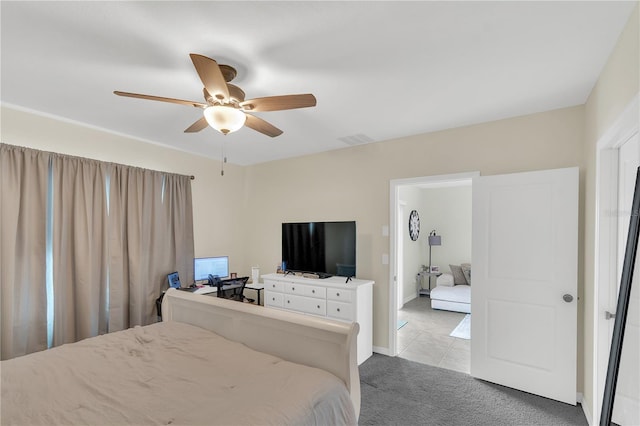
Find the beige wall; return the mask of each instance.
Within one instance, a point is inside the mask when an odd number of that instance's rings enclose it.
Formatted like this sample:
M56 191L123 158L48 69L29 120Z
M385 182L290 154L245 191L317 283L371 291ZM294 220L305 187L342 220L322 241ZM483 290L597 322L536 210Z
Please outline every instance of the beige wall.
M598 404L593 395L594 376L593 372L594 364L593 354L594 336L594 293L595 283L594 276L595 224L595 194L596 148L598 139L609 129L628 104L640 92L639 39L640 9L637 5L618 41L618 42L589 97L585 106L585 156L584 163L586 168L585 219L585 231L584 235L585 255L584 266L585 286L583 306L585 306L583 322L584 326L584 359L583 380L584 406L593 413L593 403Z
M576 166L581 166L584 134L583 107L574 107L434 133L414 136L291 159L266 163L250 167L246 175L250 195L247 211L256 212L247 224L248 235L258 235L247 247L247 255L251 262L268 265L267 270L272 272L279 258L280 246L280 225L282 221L331 220L357 220L357 276L374 280L374 346L388 348L389 284L389 265L382 265L383 254L390 254L390 239L382 235L382 226L389 225L389 196L390 180L444 174L479 171L486 175Z
M451 273L450 264L472 263L471 253L472 209L472 189L470 185L451 187L422 189L424 207L425 241L426 262L428 262L428 243L426 239L428 233L434 228L441 237L442 246L432 247L432 264L440 267L440 272ZM435 285L434 279L431 285Z
M400 226L402 233L403 250L401 267L403 272L402 282L403 290L403 304L416 297L419 287L419 283L416 279L416 275L428 261L424 254L424 248L428 231L425 230L424 219L423 199L421 190L415 187L408 186L400 188L399 193L399 201L404 204L404 210L402 222ZM408 219L412 209L418 212L420 220L420 232L416 241L411 240L408 231Z
M225 165L225 177L220 176L220 162L196 156L179 151L75 124L3 107L0 112L2 121L1 139L4 143L124 164L151 169L196 176L192 183L194 222L195 256L230 255L231 267L241 269L245 265L237 260L242 259L244 240L239 236L243 235L242 217L238 213L242 208L235 210L225 207L230 205L241 206L244 202L244 184L245 168L232 165Z
M357 276L374 280L374 346L388 348L389 265L381 263L383 255L390 253L390 239L382 234L382 226L389 226L389 180L476 171L486 175L577 166L582 166L583 152L584 108L578 106L434 133L420 135L241 168L228 165L224 178L219 175L219 162L120 136L7 108L2 108L2 142L167 171L197 175L193 185L196 256L230 254L233 269L241 273L258 264L262 273L274 272L280 257L281 222L288 221L335 220L357 220Z

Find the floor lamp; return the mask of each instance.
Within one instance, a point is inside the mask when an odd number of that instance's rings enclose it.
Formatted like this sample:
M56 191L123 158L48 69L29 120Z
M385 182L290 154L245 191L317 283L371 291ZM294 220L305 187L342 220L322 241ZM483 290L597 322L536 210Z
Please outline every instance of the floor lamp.
M431 284L431 279L433 271L432 270L432 261L431 256L432 246L440 246L441 244L441 237L440 235L436 235L436 231L432 230L429 235L428 237L429 251L429 268L428 272L429 282L429 292L430 294Z
M429 271L427 272L431 272L431 247L434 246L440 246L441 244L441 236L437 235L435 230L432 230L429 235L428 237L429 251Z

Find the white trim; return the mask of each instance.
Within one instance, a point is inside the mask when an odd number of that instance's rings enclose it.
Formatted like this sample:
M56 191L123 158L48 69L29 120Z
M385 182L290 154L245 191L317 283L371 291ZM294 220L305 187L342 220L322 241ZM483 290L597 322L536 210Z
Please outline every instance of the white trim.
M602 312L616 302L610 300L608 282L615 282L617 247L617 223L612 213L617 209L618 163L618 149L639 131L639 92L629 103L610 128L598 140L596 145L595 206L593 278L594 277L593 324L593 367L592 374L593 378L591 407L582 406L589 423L599 418L604 390L604 376L608 365L609 351L607 326Z
M582 392L577 394L578 397L578 401L581 405L584 414L588 424L591 425L593 424L593 420L591 412L588 406L588 404L584 404L583 401L583 396Z
M480 176L480 171L470 172L399 179L394 179L390 181L390 201L389 205L390 211L390 233L389 237L391 263L389 269L389 302L388 343L389 347L385 350L385 354L391 356L397 355L397 283L394 279L398 266L396 253L397 237L396 233L397 225L397 209L399 201L399 189L402 187L420 185L421 188L427 188L431 186L440 187L448 183L452 184L455 183L463 184L479 176ZM373 352L379 352L375 347Z
M394 356L396 355L391 355L388 348L381 347L377 346L373 346L373 352L388 356Z
M417 293L413 293L413 294L408 296L404 298L403 303L404 304L405 304L418 297L418 295Z
M605 149L618 148L639 131L639 103L640 93L637 93L634 97L628 104L623 112L618 117L614 123L599 139L597 143L597 150Z

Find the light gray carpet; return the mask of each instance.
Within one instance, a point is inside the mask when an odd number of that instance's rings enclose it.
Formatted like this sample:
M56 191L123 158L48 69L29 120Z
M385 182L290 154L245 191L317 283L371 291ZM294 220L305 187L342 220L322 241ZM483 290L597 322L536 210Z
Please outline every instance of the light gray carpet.
M360 366L362 401L359 425L446 425L450 426L509 425L588 425L580 405L574 406L482 381L462 373L422 364L399 358L375 354Z

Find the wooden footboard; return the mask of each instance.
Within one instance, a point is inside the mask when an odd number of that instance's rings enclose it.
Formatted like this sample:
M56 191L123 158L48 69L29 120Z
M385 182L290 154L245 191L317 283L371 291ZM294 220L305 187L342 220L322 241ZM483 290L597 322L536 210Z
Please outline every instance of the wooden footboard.
M169 289L163 298L162 307L163 321L176 321L191 324L214 332L228 339L242 343L255 350L273 355L292 362L326 370L343 380L349 391L358 417L360 409L360 383L356 350L356 339L359 328L358 323L346 323L267 308L244 303Z

